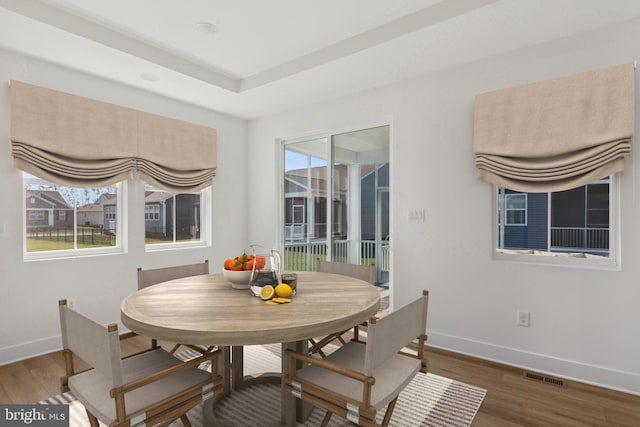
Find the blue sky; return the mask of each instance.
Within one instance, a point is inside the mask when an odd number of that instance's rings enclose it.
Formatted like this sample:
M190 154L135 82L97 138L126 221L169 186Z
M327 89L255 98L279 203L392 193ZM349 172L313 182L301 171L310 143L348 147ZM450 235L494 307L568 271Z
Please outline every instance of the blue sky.
M307 155L302 154L288 150L285 150L285 171L307 168ZM311 158L312 167L321 166L326 166L327 164L326 160L315 157Z

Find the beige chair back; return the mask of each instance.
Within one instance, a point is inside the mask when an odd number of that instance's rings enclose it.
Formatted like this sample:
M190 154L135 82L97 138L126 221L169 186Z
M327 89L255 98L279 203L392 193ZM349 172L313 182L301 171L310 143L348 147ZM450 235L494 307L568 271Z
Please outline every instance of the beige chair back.
M425 289L421 297L379 319L373 318L369 319L364 365L364 375L371 375L374 369L382 364L392 356L401 350L409 343L418 337L426 335L426 329L429 293Z
M367 282L371 284L375 283L376 270L374 265L349 264L345 263L317 260L316 269L319 272L331 273L344 275L356 278Z
M205 262L193 264L144 270L142 268L138 268L137 272L138 276L138 289L142 289L155 284L171 280L187 277L199 275L209 274L209 264L208 260L203 261Z
M123 383L123 377L118 329L116 324L110 324L106 327L83 315L69 308L65 300L61 300L59 304L60 318L63 348L71 351L102 374L113 381L113 387L120 387Z

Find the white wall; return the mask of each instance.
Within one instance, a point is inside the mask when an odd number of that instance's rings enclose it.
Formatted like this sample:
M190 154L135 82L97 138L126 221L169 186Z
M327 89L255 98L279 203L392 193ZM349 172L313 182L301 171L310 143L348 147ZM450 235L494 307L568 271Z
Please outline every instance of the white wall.
M306 135L315 131L355 129L385 122L391 123L393 285L392 304L401 305L427 287L431 292L428 330L429 344L552 374L640 394L640 285L638 281L640 250L640 191L637 146L621 179L622 211L622 271L612 271L526 264L492 260L492 187L476 179L472 152L474 95L483 92L627 62L640 58L640 19L626 24L535 47L397 84L384 88L284 114L253 121L249 129L249 147L254 161L249 170L251 182L277 180L275 139ZM273 234L279 202L275 188L264 185L249 190L251 204L262 207L249 213L249 235L253 240L275 245L277 239ZM426 208L426 223L408 223L408 211L415 208ZM531 311L531 328L516 327L516 310Z
M387 123L391 124L393 277L393 304L402 305L424 288L430 289L429 344L640 394L640 286L637 281L640 255L640 190L639 157L635 150L622 177L622 271L608 271L520 264L491 260L491 186L476 180L472 152L473 98L478 93L640 59L640 19L623 25L535 47L327 103L252 122L247 128L246 122L0 50L0 252L0 364L60 348L56 302L60 297L75 298L79 308L103 322L119 320L119 302L136 288L135 271L138 266L146 268L210 259L212 271L218 271L223 259L254 241L269 247L275 243L279 204L277 196L276 139L298 136L321 130L349 130ZM13 168L10 154L8 86L2 82L14 79L217 128L219 169L214 191L213 248L155 253L144 252L142 215L129 216L129 253L123 255L25 263L22 259L22 184L20 172ZM129 193L130 212L143 212L143 202L140 183L132 184ZM531 311L531 328L515 327L517 309ZM424 224L408 222L408 210L425 207L427 220ZM250 151L248 168L244 157Z
M247 182L246 161L247 121L216 113L49 64L8 52L0 51L0 175L0 301L0 365L9 362L60 348L57 300L64 297L74 299L78 308L103 323L120 321L119 305L124 297L137 289L136 267L150 268L196 262L209 258L211 271L220 271L224 259L246 247L246 198L237 196L245 193ZM144 190L141 182L132 182L128 191L129 217L129 249L127 254L50 261L22 262L22 174L12 166L10 139L9 79L23 81L45 87L216 128L218 137L218 168L212 197L215 211L212 223L213 247L146 253L144 247Z

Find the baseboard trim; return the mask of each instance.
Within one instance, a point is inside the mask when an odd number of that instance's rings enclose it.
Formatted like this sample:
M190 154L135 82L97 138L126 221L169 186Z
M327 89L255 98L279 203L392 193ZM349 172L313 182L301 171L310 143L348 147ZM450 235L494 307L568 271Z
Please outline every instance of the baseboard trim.
M0 365L8 364L51 353L51 352L62 349L61 339L60 335L52 337L44 338L42 339L7 347L0 348Z
M59 335L52 337L44 338L42 339L7 347L0 348L0 366L12 363L17 362L51 353L62 349L61 336ZM120 335L121 340L136 336L137 334L133 332L126 332Z
M526 352L521 350L473 340L446 334L429 331L428 345L435 348L489 361L516 368L523 369L609 389L640 396L640 375L633 373L608 368L531 352Z

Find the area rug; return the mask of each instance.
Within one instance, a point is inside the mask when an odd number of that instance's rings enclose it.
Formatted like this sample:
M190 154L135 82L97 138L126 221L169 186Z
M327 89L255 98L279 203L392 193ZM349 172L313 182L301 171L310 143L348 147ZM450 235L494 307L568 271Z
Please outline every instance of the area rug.
M439 426L443 427L470 426L486 394L486 390L429 373L418 373L408 386L402 391L391 419L390 426L400 427L419 426ZM238 427L276 425L280 416L280 387L276 384L257 384L232 393L231 397L225 399L216 406L216 416ZM280 345L275 345L245 347L244 368L247 375L267 372L280 372ZM52 404L68 404L70 413L70 427L90 427L83 405L70 393L65 393L51 398L39 403ZM324 410L315 409L308 420L303 424L298 424L299 427L318 427L324 415ZM202 407L200 404L189 412L189 417L193 427L202 427L203 420ZM354 426L348 421L334 415L329 423L330 427ZM193 354L189 352L182 352L178 356L185 359L191 358ZM181 421L175 421L170 427L182 427ZM250 410L249 402L255 402L257 410ZM378 414L378 422L384 415L384 410ZM264 402L276 402L270 406Z

